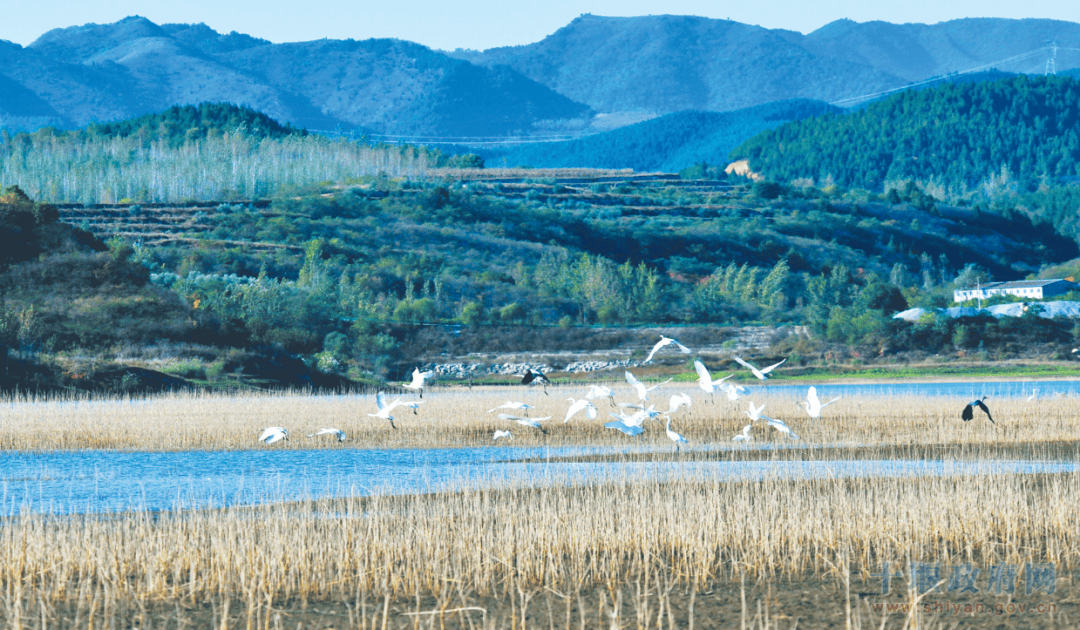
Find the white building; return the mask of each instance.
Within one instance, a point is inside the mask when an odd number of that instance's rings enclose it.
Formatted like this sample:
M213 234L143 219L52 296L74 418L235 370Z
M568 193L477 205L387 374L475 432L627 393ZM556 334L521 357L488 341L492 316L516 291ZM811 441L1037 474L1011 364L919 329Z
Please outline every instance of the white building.
M1001 282L989 282L976 287L966 287L954 291L954 302L963 302L976 298L985 299L995 295L1012 295L1033 300L1053 296L1061 295L1073 291L1080 291L1080 284L1064 279L1044 279Z

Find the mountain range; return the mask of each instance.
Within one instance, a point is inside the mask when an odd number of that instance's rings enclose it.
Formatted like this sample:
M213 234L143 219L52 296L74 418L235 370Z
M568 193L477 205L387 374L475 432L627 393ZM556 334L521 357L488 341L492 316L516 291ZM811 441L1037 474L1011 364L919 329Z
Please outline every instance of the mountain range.
M538 43L479 51L436 51L415 43L392 39L330 40L277 44L239 33L222 34L203 24L157 24L136 15L112 24L90 24L49 31L27 47L0 40L0 126L16 129L83 126L89 122L116 120L199 102L228 102L247 106L299 127L421 137L486 137L565 129L589 130L599 120L637 120L686 110L727 111L798 97L848 105L862 97L939 76L982 68L1017 73L1043 73L1054 44L1056 70L1080 67L1080 24L1044 19L962 19L931 25L839 20L808 34L706 18L668 15L616 18L585 14Z

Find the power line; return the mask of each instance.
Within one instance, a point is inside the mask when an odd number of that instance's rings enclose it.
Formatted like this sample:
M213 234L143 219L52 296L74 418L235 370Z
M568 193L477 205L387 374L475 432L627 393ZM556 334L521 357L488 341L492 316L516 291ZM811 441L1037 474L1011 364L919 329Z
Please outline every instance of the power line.
M1046 46L987 64L946 75L941 75L903 86L879 92L837 100L829 103L838 106L853 105L868 100L946 79L950 76L956 76L978 72L996 67L1001 65L1031 58L1049 52L1052 47ZM1058 50L1076 50L1078 49L1058 48Z

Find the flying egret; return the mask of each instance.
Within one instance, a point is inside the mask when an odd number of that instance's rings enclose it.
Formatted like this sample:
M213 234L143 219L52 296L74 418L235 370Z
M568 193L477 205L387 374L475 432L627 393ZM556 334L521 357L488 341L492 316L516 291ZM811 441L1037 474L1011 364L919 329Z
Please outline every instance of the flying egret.
M572 403L567 412L564 421L564 423L568 422L572 416L585 409L587 416L591 419L595 419L597 416L597 409L589 400L583 399L567 398Z
M621 419L620 419L603 424L605 428L610 428L618 430L630 436L636 436L642 433L644 430L642 426L628 423Z
M669 409L666 413L670 414L676 412L680 407L684 405L688 408L692 406L692 400L686 393L678 393L671 396L669 403Z
M390 414L393 408L399 404L400 404L400 397L391 402L387 403L383 392L378 392L376 396L376 401L378 409L377 413L367 415L371 417L377 417L385 419L389 421L392 428L396 429L393 420L395 419Z
M514 421L522 425L538 429L542 433L546 435L547 431L541 426L541 423L551 418L550 416L541 418L534 419L515 416L508 414L499 414L498 418Z
M417 391L422 399L426 379L434 377L434 371L427 371L421 372L418 367L413 369L411 382L403 384L402 387Z
M267 444L271 444L283 440L288 440L288 431L282 427L269 427L264 430L258 439Z
M323 428L313 434L309 434L305 437L310 438L322 435L333 435L340 443L346 440L346 434L342 431L336 428Z
M749 424L743 427L741 434L735 435L732 439L732 441L753 441L753 437L749 435L753 425Z
M401 401L397 403L397 406L400 406L412 409L414 414L414 415L418 415L417 410L420 404L426 401L422 400L417 401Z
M746 389L745 386L728 383L725 384L726 392L727 396L730 401L734 401L738 399Z
M748 416L753 422L757 422L763 419L762 412L765 407L765 402L759 407L755 407L755 403L752 401L750 401L750 410L746 412Z
M761 369L757 368L739 357L735 356L734 360L745 367L751 370L755 377L763 381L768 379L767 374L771 371L785 362L787 358L777 363Z
M610 416L615 418L627 426L633 426L642 427L646 419L650 418L650 411L642 409L632 415L628 416L622 413L609 413Z
M494 412L500 409L516 409L523 410L527 416L528 414L528 410L535 407L522 402L509 401L490 410L488 410L488 414Z
M670 426L672 421L670 415L667 420L666 429L666 434L675 444L677 452L680 444L688 444L687 439L681 435L671 430Z
M612 390L606 386L598 385L591 385L585 396L587 400L592 400L604 397L608 398L611 405L615 406Z
M636 391L641 401L648 401L648 392L654 390L660 386L672 380L670 378L663 382L648 388L642 383L629 371L625 371L625 379Z
M647 363L652 360L653 357L660 348L670 344L675 344L683 354L690 354L691 350L683 345L675 339L667 337L661 334L661 340L654 345L644 362Z
M973 419L973 410L976 406L983 410L986 414L991 423L994 423L989 408L982 402L987 396L983 396L982 398L970 402L965 406L961 416L963 421L969 421Z
M782 421L765 416L761 416L762 419L767 421L768 425L780 432L786 434L796 440L802 439L797 435Z
M734 374L732 374L717 380L713 380L707 369L700 360L695 360L694 364L698 377L699 387L711 396L715 390L715 386L720 385Z
M493 440L497 440L502 438L506 438L511 439L513 434L508 430L496 430L493 436Z
M533 383L539 383L544 386L544 394L548 394L547 387L551 383L546 376L544 376L543 372L535 372L528 368L525 368L525 375L521 377L521 385L530 385Z
M811 418L816 418L820 417L823 408L839 400L839 396L823 404L821 403L814 386L810 386L807 395L807 401L803 401L802 404Z

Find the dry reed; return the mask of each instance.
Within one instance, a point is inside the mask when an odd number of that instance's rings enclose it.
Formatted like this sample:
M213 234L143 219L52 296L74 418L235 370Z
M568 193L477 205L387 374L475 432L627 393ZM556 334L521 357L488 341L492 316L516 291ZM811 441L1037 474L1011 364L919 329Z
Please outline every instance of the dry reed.
M546 603L551 627L565 614L566 626L672 627L687 615L678 593L694 598L744 579L767 586L813 579L843 585L849 627L865 613L851 601L851 582L864 583L887 562L899 567L911 562L975 565L1053 563L1064 576L1080 563L1080 474L976 474L920 477L724 479L694 460L719 455L701 451L685 456L674 479L640 474L608 474L591 483L553 481L540 487L517 486L512 478L485 488L417 495L357 497L204 510L69 516L21 514L0 523L0 617L8 627L146 627L172 610L199 611L217 627L267 628L282 623L282 615L322 602L349 612L335 627L419 627L420 622L458 627L527 627ZM520 444L628 444L634 441L582 417L561 423L570 389L530 390L429 391L418 415L402 413L396 431L374 417L370 398L289 395L177 395L145 401L11 402L2 409L2 449L115 448L135 449L252 448L257 431L270 423L291 426L297 434L324 425L340 425L362 446L436 446L490 443L490 430L505 423L486 411L509 398L537 404L531 415L554 415L547 437L516 426ZM958 406L942 400L845 399L812 426L796 414L794 400L773 395L767 404L817 448L763 452L726 447L719 457L849 457L872 448L882 457L930 456L934 453L991 459L1010 447L1034 458L1076 461L1077 401L1064 397L1052 405L1003 400L992 406L999 425L960 422ZM697 444L724 443L746 422L740 403L700 401L677 417L678 429ZM755 628L770 625L768 596L756 615L744 604L741 611ZM338 448L337 443L293 441L285 448ZM645 443L665 444L662 430L650 426ZM485 601L511 608L499 618ZM915 612L896 624L926 622Z

